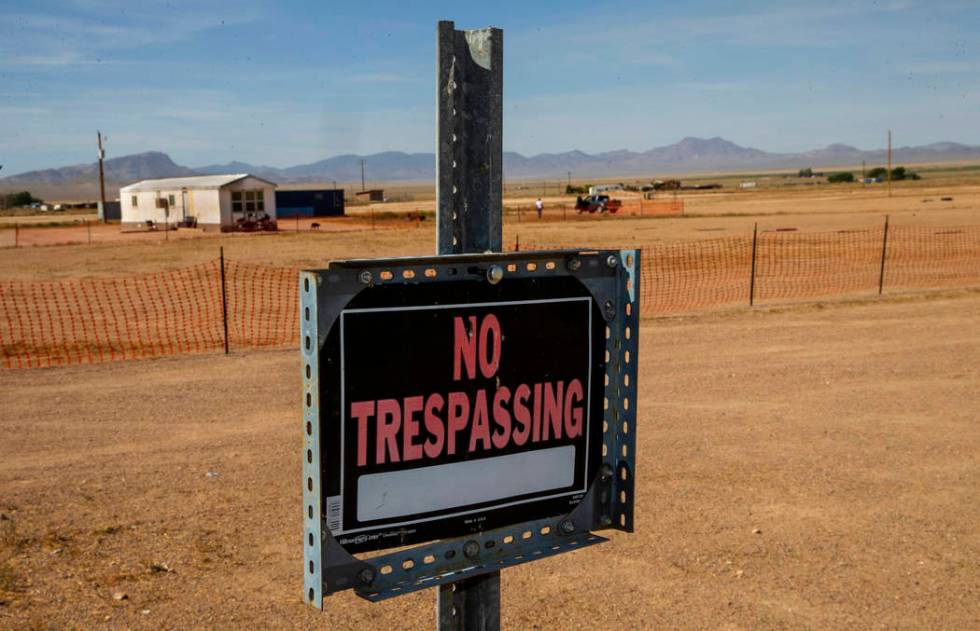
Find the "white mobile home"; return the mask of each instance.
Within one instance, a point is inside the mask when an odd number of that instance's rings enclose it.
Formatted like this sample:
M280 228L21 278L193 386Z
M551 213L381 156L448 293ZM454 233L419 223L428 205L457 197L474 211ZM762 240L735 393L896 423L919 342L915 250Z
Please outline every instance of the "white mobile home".
M258 224L264 227L274 226L276 218L275 184L248 174L230 174L158 179L140 181L120 189L121 221L124 227L196 226L206 230L232 231L253 228Z

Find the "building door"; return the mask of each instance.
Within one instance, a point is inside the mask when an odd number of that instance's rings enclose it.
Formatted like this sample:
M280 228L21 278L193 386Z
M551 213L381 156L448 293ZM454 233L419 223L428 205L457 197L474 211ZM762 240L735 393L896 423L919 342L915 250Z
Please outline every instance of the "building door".
M181 194L182 217L185 223L189 223L194 218L193 209L189 207L189 197L187 189L182 189Z

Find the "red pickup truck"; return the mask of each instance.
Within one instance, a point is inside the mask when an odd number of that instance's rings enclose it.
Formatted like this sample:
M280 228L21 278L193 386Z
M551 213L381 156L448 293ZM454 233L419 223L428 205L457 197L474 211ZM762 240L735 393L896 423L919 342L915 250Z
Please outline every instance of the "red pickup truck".
M612 199L607 195L594 195L586 197L578 197L576 203L576 211L580 214L584 212L593 213L597 212L614 214L621 208L622 204L621 200L616 199Z

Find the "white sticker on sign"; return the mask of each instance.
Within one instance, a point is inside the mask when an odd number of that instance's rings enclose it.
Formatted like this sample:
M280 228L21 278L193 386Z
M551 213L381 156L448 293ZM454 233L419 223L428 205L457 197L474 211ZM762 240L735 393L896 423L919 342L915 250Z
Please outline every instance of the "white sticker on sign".
M575 445L557 447L501 456L405 470L364 475L358 479L357 517L360 522L425 513L476 504L527 494L569 487L574 483L575 459Z

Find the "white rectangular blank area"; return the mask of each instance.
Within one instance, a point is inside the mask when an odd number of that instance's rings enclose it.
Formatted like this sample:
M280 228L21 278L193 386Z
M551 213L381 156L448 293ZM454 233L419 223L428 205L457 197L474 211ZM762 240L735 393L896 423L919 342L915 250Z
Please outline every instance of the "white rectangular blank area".
M476 460L451 463L407 470L364 475L358 479L357 518L361 522L456 508L532 493L568 487L573 484L575 467L575 445L557 447Z

